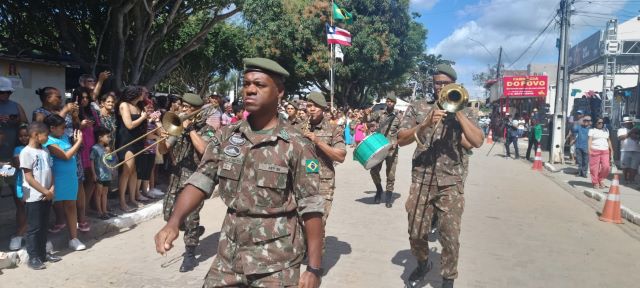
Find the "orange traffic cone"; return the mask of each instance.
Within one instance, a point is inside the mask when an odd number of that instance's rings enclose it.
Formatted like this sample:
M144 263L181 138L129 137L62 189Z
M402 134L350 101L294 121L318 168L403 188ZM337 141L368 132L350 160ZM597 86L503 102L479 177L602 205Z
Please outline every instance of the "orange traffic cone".
M601 216L599 218L600 221L610 222L618 224L622 224L620 203L619 184L619 174L614 172L614 178L608 194L606 200Z
M486 140L486 144L493 144L492 131L490 128L489 131L488 136Z
M532 169L535 170L542 171L543 169L542 157L541 153L542 153L540 144L538 144L537 147L536 151L533 165Z

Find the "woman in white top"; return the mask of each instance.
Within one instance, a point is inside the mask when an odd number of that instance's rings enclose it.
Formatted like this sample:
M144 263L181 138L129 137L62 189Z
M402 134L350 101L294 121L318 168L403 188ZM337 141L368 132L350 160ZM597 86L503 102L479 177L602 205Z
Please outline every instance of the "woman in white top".
M610 170L610 160L613 155L612 146L609 135L609 131L604 126L604 122L602 118L597 118L593 128L588 131L589 166L592 182L592 183L596 189L601 188L606 188L603 181L607 178Z

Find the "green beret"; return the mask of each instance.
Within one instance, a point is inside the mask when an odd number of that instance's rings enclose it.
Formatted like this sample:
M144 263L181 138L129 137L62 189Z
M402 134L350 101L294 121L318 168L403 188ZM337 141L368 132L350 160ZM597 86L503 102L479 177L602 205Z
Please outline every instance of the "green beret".
M448 76L454 81L458 80L457 79L457 74L455 70L450 65L446 64L438 64L436 67L436 69L434 75L437 74L444 74Z
M204 103L202 99L199 95L192 93L184 93L182 97L182 101L187 103L195 107L200 107L204 105Z
M244 68L244 74L252 71L256 71L266 73L272 75L277 75L283 77L288 77L289 73L281 66L276 62L272 60L264 58L243 58Z
M314 103L321 107L326 109L328 106L326 100L324 96L321 92L313 91L312 93L311 91L307 97L307 101L313 102Z
M396 93L392 91L387 93L386 99L393 101L395 103L397 102L397 98L395 94Z

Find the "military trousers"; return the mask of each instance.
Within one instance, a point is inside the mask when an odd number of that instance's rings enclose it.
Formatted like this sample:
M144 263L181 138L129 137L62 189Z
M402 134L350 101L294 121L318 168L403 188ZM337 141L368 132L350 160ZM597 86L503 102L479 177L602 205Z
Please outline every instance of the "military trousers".
M202 287L205 288L232 287L246 288L253 287L282 287L291 288L298 287L298 283L300 272L300 265L272 273L246 275L225 271L221 271L209 272Z
M384 163L386 166L386 191L394 191L395 177L396 168L397 164L398 152L398 147L390 149L389 153L383 162L375 166L370 170L370 174L375 185L376 184L381 184L382 181L380 175L381 170Z
M412 254L416 257L418 261L424 261L428 259L429 252L428 235L431 228L431 223L434 216L437 216L439 229L440 241L442 245L441 262L441 274L444 278L451 279L455 279L458 275L457 267L459 256L459 239L461 223L461 218L464 208L464 204L463 183L447 186L439 186L417 183L413 182L410 189L410 194L405 206L408 213L408 226L409 238Z
M204 201L199 204L196 210L189 214L185 220L180 226L180 230L184 232L183 239L186 246L197 246L199 242L198 228L200 224L200 211L204 205ZM165 195L163 203L163 212L165 221L168 221L171 216L173 209L181 188L182 180L186 180L187 178L180 177L179 175L171 174L171 177L169 186L169 190Z
M242 216L228 210L221 229L220 239L217 248L217 253L214 257L210 269L205 278L204 287L208 288L213 287L297 287L300 274L300 265L305 251L305 247L302 227L297 216L285 216L273 218L265 217Z

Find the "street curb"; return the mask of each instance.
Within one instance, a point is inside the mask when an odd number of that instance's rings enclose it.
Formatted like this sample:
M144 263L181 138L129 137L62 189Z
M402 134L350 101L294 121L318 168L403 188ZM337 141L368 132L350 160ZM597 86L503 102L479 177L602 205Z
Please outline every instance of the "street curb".
M148 221L156 217L162 213L163 204L162 201L158 201L134 212L121 215L117 217L106 220L92 220L90 232L78 232L81 233L79 238L84 239L92 238L97 239L111 232L119 232L124 229L132 228L138 224ZM11 254L17 255L18 261L15 261L16 267L28 261L28 255L24 247L21 250L10 252ZM53 242L59 242L57 238L65 238L68 236L54 235L49 234L48 238ZM65 245L64 249L68 249Z
M138 210L132 213L125 214L121 216L92 223L91 230L92 231L83 233L84 237L82 238L97 238L111 232L117 232L123 229L131 228L132 227L143 222L150 220L161 214L162 210L162 201L158 201L158 202Z
M638 213L634 211L623 205L621 205L621 217L632 223L638 225L640 225L640 213ZM593 199L597 201L601 201L606 198L605 194L601 192L596 191L587 189L588 190L584 190L584 194L588 197Z
M545 168L551 172L555 173L560 171L559 169L555 168L556 167L552 165L552 164L548 162L544 162L544 164Z

